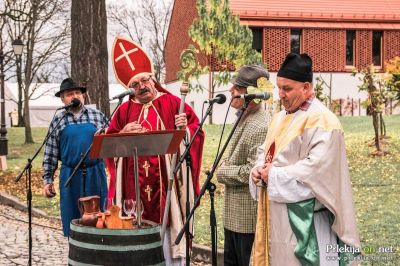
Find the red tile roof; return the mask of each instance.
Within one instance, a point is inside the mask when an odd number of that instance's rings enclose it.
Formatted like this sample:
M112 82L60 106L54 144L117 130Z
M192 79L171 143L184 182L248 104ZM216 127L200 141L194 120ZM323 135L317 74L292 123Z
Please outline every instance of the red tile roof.
M278 0L230 0L230 7L234 14L239 14L242 20L299 20L347 22L351 21L356 22L371 22L400 23L400 0Z
M370 23L356 22L358 23L352 22L329 22L307 21L273 21L251 20L241 20L242 24L254 27L264 27L287 28L315 28L338 29L352 29L356 30L358 29L369 30L367 29L374 30L400 30L400 23Z

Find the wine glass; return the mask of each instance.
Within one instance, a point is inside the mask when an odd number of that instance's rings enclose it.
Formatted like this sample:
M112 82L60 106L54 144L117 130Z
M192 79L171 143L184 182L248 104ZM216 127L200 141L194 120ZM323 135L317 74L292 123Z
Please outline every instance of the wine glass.
M137 218L137 205L135 200L134 202L134 210L133 214L135 218L136 220ZM144 202L140 201L140 212L142 216L144 211L143 203Z
M134 212L135 211L136 201L135 201L132 199L125 199L123 202L123 209L126 215L127 213L128 217L132 217L131 216Z
M110 207L113 205L115 205L115 201L114 198L106 198L104 202L103 210L105 213L109 211Z

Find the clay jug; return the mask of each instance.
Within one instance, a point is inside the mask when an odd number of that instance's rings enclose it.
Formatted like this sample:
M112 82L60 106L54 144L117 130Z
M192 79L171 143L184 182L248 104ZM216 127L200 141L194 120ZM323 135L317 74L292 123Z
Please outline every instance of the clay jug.
M97 216L98 220L97 218L96 228L102 229L103 228L104 228L105 217L105 213L98 213Z
M125 229L133 229L134 227L133 222L134 217L121 217L122 223L122 228Z
M114 205L113 205L109 208L110 214L109 216L106 216L105 221L106 228L111 229L123 229L123 223L120 217L119 218L120 209L118 206Z
M95 227L97 222L97 215L100 211L99 204L100 206L100 197L98 196L89 196L87 197L79 198L78 203L78 205L81 215L80 223L83 225Z

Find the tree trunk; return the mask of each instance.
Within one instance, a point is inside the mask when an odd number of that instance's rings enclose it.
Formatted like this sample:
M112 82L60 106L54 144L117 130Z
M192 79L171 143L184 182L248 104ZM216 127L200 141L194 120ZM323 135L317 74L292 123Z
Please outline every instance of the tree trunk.
M18 100L17 105L18 111L17 109L18 115L18 127L22 127L24 126L23 107L23 99L22 97L23 93L22 80L21 65L21 61L20 56L17 56L16 62L17 70L17 74L18 94Z
M387 137L386 136L386 126L383 118L383 114L381 113L379 114L380 118L380 130L381 138Z
M92 104L96 104L97 108L109 116L109 111L108 64L107 37L107 21L105 0L72 0L71 9L71 76L77 82L87 87L87 93Z
M24 115L25 133L25 144L32 143L34 143L30 122L30 115L29 104L29 100L25 100L24 103ZM29 95L28 97L29 90L27 89L25 90L24 91L24 99L28 99Z
M29 98L29 94L30 90L29 89L31 84L32 66L33 44L33 43L28 41L27 46L27 56L25 73L24 84L24 99L23 103L24 107L24 115L25 137L25 142L26 144L30 143L34 143L32 135L32 132L30 122Z
M209 99L212 99L214 94L213 77L213 73L210 68L209 77ZM212 111L209 115L209 124L212 125L213 123L213 116Z
M213 64L213 54L214 56L213 52L208 58L209 70L209 99L212 99L214 96L214 81ZM213 115L212 111L209 115L209 124L212 125L213 123ZM214 48L213 51L214 53ZM212 47L212 44L211 45Z
M25 137L25 143L34 143L32 135L32 132L30 124L29 96L30 90L30 86L32 82L32 76L33 54L35 42L34 41L35 31L35 27L38 17L38 4L36 1L32 1L32 8L31 19L32 27L29 28L28 33L28 40L26 46L27 51L25 68L24 85L24 115Z
M373 123L375 135L374 142L375 140L375 146L378 152L382 151L381 150L380 146L379 131L379 116L377 112L373 111L372 115L373 121Z

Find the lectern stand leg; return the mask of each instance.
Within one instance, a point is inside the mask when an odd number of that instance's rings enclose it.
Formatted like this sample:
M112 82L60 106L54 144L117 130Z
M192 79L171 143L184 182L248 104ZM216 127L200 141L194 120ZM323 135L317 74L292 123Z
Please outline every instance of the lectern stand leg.
M138 156L137 147L135 147L134 150L134 165L135 163L134 172L136 197L136 211L137 223L138 227L141 227L141 223L142 217L141 218L142 213L141 208L140 189L139 178L139 173Z

